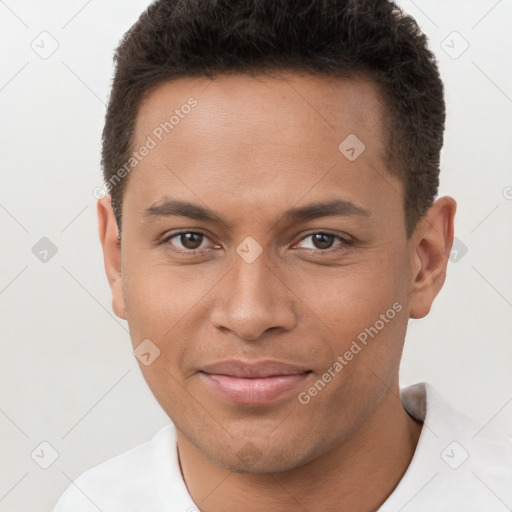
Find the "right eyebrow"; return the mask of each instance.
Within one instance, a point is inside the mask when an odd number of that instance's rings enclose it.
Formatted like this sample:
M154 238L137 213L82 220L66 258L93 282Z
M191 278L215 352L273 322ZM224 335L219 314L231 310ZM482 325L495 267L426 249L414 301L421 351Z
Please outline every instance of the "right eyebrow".
M145 216L177 216L188 217L192 219L222 224L227 224L223 219L210 209L185 201L173 199L169 199L159 205L152 205L144 212Z

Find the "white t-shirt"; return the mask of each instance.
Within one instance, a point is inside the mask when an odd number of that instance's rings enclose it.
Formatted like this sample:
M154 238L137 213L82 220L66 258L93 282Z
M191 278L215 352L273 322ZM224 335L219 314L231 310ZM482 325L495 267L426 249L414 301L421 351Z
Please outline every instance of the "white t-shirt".
M512 439L453 410L429 383L421 383L401 389L402 404L409 414L424 423L413 458L402 480L377 512L504 512L512 508ZM198 510L188 492L180 472L177 453L175 428L171 423L157 432L152 439L85 472L65 491L52 512L164 512L197 512Z

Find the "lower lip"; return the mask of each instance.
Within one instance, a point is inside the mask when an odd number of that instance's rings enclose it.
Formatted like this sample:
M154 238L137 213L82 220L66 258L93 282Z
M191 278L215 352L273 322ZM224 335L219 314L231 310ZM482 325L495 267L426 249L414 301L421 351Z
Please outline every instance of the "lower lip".
M308 377L309 373L296 374L261 378L241 378L224 375L202 373L206 383L223 397L236 404L243 405L261 405L269 403L284 395L294 389Z

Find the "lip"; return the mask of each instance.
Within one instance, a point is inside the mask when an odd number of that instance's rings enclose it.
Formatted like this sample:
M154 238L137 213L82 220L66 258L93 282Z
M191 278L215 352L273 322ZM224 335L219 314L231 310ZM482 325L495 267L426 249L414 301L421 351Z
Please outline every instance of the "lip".
M295 388L307 378L311 370L298 366L280 362L267 360L254 363L249 363L237 360L228 360L203 367L200 372L207 386L229 401L239 405L261 405L269 403L283 396Z

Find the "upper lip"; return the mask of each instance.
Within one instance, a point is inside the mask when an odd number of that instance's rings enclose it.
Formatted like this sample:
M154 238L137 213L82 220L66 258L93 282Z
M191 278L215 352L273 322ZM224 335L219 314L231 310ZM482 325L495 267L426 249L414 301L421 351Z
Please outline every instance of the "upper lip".
M290 375L296 375L309 372L309 369L295 365L273 360L268 360L253 362L245 362L241 360L227 360L205 366L200 369L203 373L219 375L225 375L240 378L259 378Z

